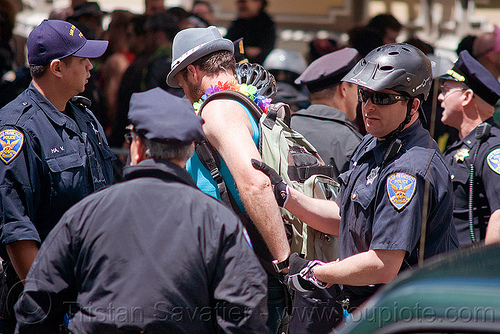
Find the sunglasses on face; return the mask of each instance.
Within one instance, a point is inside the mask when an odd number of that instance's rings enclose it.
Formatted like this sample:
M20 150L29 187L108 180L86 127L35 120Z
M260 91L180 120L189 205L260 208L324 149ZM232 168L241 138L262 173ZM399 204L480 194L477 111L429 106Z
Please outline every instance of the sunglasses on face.
M372 92L361 89L358 89L358 101L365 103L370 99L373 104L378 105L391 105L396 103L400 101L405 101L409 100L409 97L397 94L384 93L380 92Z

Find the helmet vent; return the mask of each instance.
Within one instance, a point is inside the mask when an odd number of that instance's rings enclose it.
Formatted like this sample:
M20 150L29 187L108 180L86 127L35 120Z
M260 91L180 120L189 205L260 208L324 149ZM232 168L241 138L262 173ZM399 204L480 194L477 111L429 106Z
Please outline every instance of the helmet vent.
M380 67L380 70L383 71L390 71L394 69L394 67L392 66L384 66Z
M396 56L400 54L399 53L398 51L394 51L387 53L392 56Z
M411 52L411 50L407 48L403 47L402 48L402 49L408 52Z

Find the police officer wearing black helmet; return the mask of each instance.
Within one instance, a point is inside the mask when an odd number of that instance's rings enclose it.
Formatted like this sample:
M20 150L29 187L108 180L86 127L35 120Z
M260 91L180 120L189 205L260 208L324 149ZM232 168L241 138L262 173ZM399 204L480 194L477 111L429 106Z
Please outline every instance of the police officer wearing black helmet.
M74 302L77 310L69 323L68 330L73 333L212 333L220 332L266 333L266 276L249 243L242 225L235 214L218 201L200 191L184 167L194 150L194 144L203 138L202 119L196 115L189 101L157 88L132 95L129 114L130 125L126 137L130 145L131 165L124 168L125 181L88 196L68 210L43 244L26 280L24 292L16 306L16 316L20 333L48 333L67 310L66 304Z
M42 242L66 210L85 196L113 183L112 161L114 154L107 145L103 129L88 109L85 100L69 101L76 95L83 92L93 66L89 59L101 56L107 48L108 41L87 40L75 26L67 22L56 20L45 20L32 31L27 39L28 59L33 80L28 88L0 111L0 181L1 257L10 261L7 272L8 286L22 289L22 284L16 284L26 276ZM7 302L10 306L18 297L12 289ZM4 315L4 320L10 324L12 312Z
M500 97L500 84L492 74L466 51L462 51L452 69L448 70L441 78L441 89L438 98L444 110L442 116L442 122L457 129L459 134L459 139L445 150L445 159L450 169L455 197L453 219L458 235L461 248L483 241L487 244L500 242L500 127L494 122L493 117L495 105Z
M359 85L358 96L362 107L364 123L368 132L352 157L349 170L340 175L341 189L336 203L313 199L285 186L279 182L275 182L275 192L288 195L285 207L315 229L339 236L339 261L325 263L303 260L293 253L290 259L290 273L288 278L290 286L298 291L323 288L330 284L342 284L343 290L337 299L347 313L371 296L380 285L392 281L401 270L417 265L420 255L425 258L457 248L456 232L451 222L453 199L450 175L437 145L422 126L419 116L421 102L428 97L432 78L431 64L427 57L415 47L405 44L390 44L374 49L353 68L342 80ZM262 163L254 162L255 166L272 174ZM426 235L421 235L421 230L426 230Z

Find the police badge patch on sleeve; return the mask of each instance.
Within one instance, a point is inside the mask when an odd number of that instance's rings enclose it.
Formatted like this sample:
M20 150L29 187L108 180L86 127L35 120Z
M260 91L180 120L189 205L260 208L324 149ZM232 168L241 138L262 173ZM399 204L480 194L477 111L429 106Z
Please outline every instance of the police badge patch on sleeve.
M22 133L14 129L8 129L0 132L0 145L1 149L0 154L0 158L5 164L9 164L18 154L21 150L23 144L24 138Z
M394 173L387 178L387 191L390 201L397 210L400 210L409 203L415 192L416 186L416 179L414 176L404 173Z
M488 166L495 172L498 174L500 174L500 148L497 148L488 154L487 159Z

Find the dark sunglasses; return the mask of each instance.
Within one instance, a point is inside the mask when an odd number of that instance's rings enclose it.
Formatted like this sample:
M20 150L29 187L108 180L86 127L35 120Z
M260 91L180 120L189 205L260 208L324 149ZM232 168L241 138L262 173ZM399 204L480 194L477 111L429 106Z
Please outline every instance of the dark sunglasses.
M372 103L376 105L391 105L396 103L400 101L405 101L409 100L409 97L397 94L393 94L380 92L370 92L362 89L358 89L358 101L365 103L369 99L371 99Z

